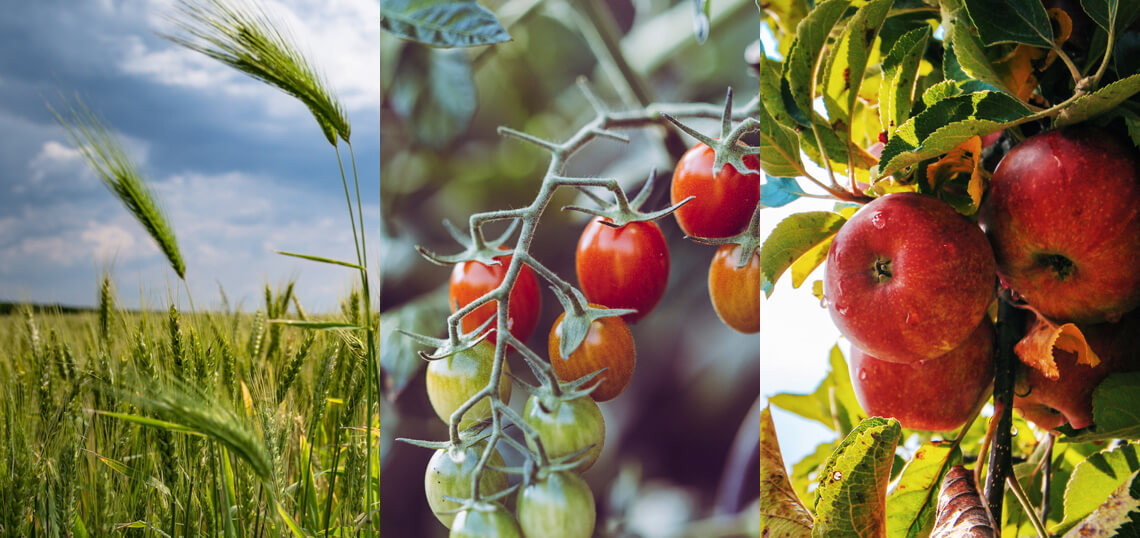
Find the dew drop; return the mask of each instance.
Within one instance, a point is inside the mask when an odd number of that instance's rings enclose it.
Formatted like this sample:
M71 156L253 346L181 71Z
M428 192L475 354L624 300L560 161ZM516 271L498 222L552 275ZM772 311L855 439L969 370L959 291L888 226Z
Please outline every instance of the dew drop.
M867 379L868 375L866 370L861 368L858 374L858 377L860 381L864 381Z
M883 229L886 225L886 217L880 212L875 212L870 218L873 226L878 229Z
M919 316L912 312L908 312L905 319L905 323L910 326L917 326L919 323Z
M837 303L836 308L837 312L841 315L846 315L849 310L849 305L838 305Z
M832 474L831 478L833 482L837 482L842 480L843 476L841 472L840 471L836 471Z

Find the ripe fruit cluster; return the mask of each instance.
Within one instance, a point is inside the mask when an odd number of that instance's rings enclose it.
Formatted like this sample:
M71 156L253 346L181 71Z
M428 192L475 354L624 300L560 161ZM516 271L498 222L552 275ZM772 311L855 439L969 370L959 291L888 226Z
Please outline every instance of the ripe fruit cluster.
M1132 264L1140 255L1140 160L1134 151L1102 131L1086 128L1065 128L1033 136L1008 152L995 171L979 214L980 227L935 197L912 193L888 194L866 205L836 234L828 253L824 292L833 321L853 345L848 367L859 402L869 414L895 417L907 428L942 431L960 428L987 399L993 378L994 331L987 310L995 298L995 280L1050 324L1078 323L1101 362L1095 367L1077 364L1074 355L1057 349L1054 354L1061 375L1051 378L1031 367L1021 368L1014 406L1038 425L1051 430L1067 422L1075 429L1092 424L1091 397L1093 388L1111 372L1140 369L1140 348L1135 338L1135 313L1118 324L1122 316L1140 306L1140 274Z

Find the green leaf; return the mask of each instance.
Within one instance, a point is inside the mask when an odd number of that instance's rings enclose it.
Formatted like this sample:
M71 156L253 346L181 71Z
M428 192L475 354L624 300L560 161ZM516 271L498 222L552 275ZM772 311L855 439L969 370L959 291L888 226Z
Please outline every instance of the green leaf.
M1129 536L1135 536L1140 535L1140 480L1136 480L1139 473L1133 473L1124 484L1120 485L1104 503L1079 525L1063 536L1075 538Z
M898 126L904 123L909 116L913 102L919 66L932 33L928 26L909 31L896 41L882 62L882 75L879 95L880 119L883 130L890 133Z
M1130 137L1133 143L1136 147L1140 148L1140 115L1130 111L1123 111L1124 121Z
M359 270L363 270L363 267L357 264L334 259L311 255L290 252L286 251L276 250L273 252L283 255L322 263L347 267Z
M476 110L476 91L468 58L460 51L437 50L410 43L403 48L396 69L396 73L390 96L393 109L409 128L417 141L437 149L445 147L465 132Z
M845 140L849 139L851 117L865 73L868 58L874 49L874 43L893 0L872 0L857 10L854 16L848 21L838 42L828 57L824 73L822 94L828 115L829 122L834 125L841 139Z
M1140 469L1140 457L1136 443L1120 447L1107 449L1091 456L1076 466L1065 488L1064 505L1064 520L1052 532L1060 534L1070 529L1096 510L1098 506Z
M781 88L783 63L763 55L761 62L754 67L753 71L756 75L759 87L758 94L767 113L780 124L793 129L798 123L789 113L785 105ZM762 53L764 51L762 41L759 41Z
M959 69L974 79L989 83L1007 93L1004 83L1001 78L994 70L984 51L984 46L976 34L976 30L971 23L965 8L961 4L960 0L941 0L943 17L942 24L946 30L945 41L953 51L953 57L956 61Z
M826 0L817 5L799 25L796 31L796 39L785 61L783 77L787 84L793 101L801 113L808 115L812 114L813 89L817 68L823 48L832 30L850 4L850 0Z
M772 0L766 1L756 0L757 7L767 14L774 15L780 30L786 33L790 34L795 32L799 24L810 10L809 4L807 0Z
M934 525L938 499L938 495L943 478L951 466L960 464L962 459L961 451L951 441L923 445L908 462L887 501L886 521L888 537L928 537Z
M841 438L835 441L819 444L814 451L792 466L791 482L797 494L800 499L815 498L815 490L810 488L818 483L818 473L837 446ZM814 501L809 504L814 505Z
M1077 442L1112 439L1140 439L1140 411L1135 404L1140 398L1140 372L1109 375L1093 392L1093 413L1095 425L1087 429L1077 431L1073 431L1064 426L1058 430L1067 435L1060 440L1067 442Z
M1001 43L1021 43L1043 48L1053 48L1053 34L1051 24L1043 4L1040 0L1005 0L998 2L987 0L964 0L964 4L981 39L986 46Z
M783 393L770 397L769 401L776 406L810 420L814 420L835 431L840 435L846 435L852 427L866 417L856 398L850 378L846 361L838 345L830 350L829 361L830 371L813 393L804 395Z
M906 167L945 153L972 136L981 136L1011 126L1032 113L1020 101L1004 93L993 91L981 91L973 93L953 96L937 102L899 127L884 148L878 169L874 172L875 178L892 174Z
M755 145L751 147L756 151L755 156L759 159L762 170L771 176L784 177L795 177L803 175L803 166L800 160L799 146L797 136L793 130L781 124L761 108L752 117L750 131L758 134Z
M390 399L395 399L427 363L416 353L422 346L412 339L395 332L397 328L418 334L435 335L443 333L446 327L444 321L449 313L446 285L411 302L386 312L380 316L380 326L378 339L380 368L385 372L385 389Z
M761 414L761 422L759 442L760 491L759 496L761 534L765 536L794 537L810 536L813 522L813 518L796 494L786 473L769 407L765 407Z
M1119 0L1081 0L1081 6L1084 10L1095 23L1107 31L1112 30L1120 31L1124 25L1130 22L1121 19L1127 19L1133 15L1136 7L1134 2L1125 2L1125 9L1121 10ZM1124 10L1128 14L1124 17L1120 16Z
M768 282L774 284L787 268L817 245L834 235L847 220L840 214L829 212L806 212L791 215L779 223L762 245L760 252L761 275ZM772 288L770 286L766 294L770 297Z
M1071 105L1062 110L1056 118L1054 125L1059 126L1077 123L1113 109L1126 100L1140 91L1140 74L1136 74L1112 83L1099 89L1095 92L1078 97Z
M863 421L847 436L825 464L820 476L819 495L814 512L817 519L812 536L885 536L885 506L887 487L896 447L901 437L902 429L897 420L874 417Z
M492 12L471 0L383 0L380 4L381 17L380 28L401 38L436 47L469 47L510 41L510 36Z

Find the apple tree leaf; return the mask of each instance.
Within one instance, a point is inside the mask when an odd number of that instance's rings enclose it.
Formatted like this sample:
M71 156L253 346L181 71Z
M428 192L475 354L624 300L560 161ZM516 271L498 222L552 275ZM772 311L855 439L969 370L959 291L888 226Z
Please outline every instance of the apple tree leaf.
M822 94L829 120L838 132L840 138L847 139L851 130L851 121L859 91L863 81L868 60L874 49L875 41L891 5L892 0L873 0L858 9L845 26L843 32L826 61L823 81Z
M932 33L929 26L909 31L896 41L882 62L882 74L879 93L880 117L882 130L891 133L908 118L914 99L919 66Z
M794 177L776 177L765 174L765 181L761 183L760 190L760 198L759 203L764 207L781 207L799 198L805 194Z
M1066 436L1060 440L1067 442L1078 442L1111 439L1140 439L1140 410L1135 403L1140 400L1140 372L1112 374L1093 390L1093 406L1094 426L1080 430L1073 430L1067 424L1056 429Z
M833 236L847 220L841 214L825 211L795 213L779 223L764 242L759 253L760 259L761 275L768 282L774 284L783 273L795 262L822 242ZM770 297L772 288L770 286L766 294Z
M762 2L757 1L757 6L768 15L772 15L781 31L788 34L794 34L799 24L809 12L811 9L807 0L771 0Z
M984 45L980 40L961 0L941 0L943 17L942 24L946 31L944 42L948 44L947 48L948 52L947 57L951 57L953 62L953 70L959 70L970 78L991 84L1005 92L1001 78L994 70L984 50ZM947 77L954 79L958 77Z
M887 536L913 538L929 536L934 524L938 500L938 492L944 477L952 466L960 464L962 459L961 451L951 442L936 442L926 444L919 448L903 469L900 477L887 499L886 525Z
M1080 0L1081 6L1093 21L1106 31L1113 30L1118 34L1135 21L1140 12L1140 4L1132 0L1126 0L1122 2L1118 0Z
M1129 136L1135 146L1140 148L1140 115L1133 112L1122 109L1120 109L1122 112L1127 130L1128 130Z
M975 538L994 537L994 525L974 483L972 472L959 465L955 465L948 471L943 479L938 496L938 504L934 526L930 538L957 538L963 536L969 536Z
M984 90L977 92L952 96L929 105L924 111L908 120L897 129L884 148L875 176L880 177L892 174L906 167L945 153L974 136L981 136L1013 125L1031 113L1025 105L1012 96L1000 92Z
M1057 350L1077 355L1077 363L1093 367L1097 366L1101 361L1089 345L1080 329L1073 323L1058 325L1038 315L1033 326L1015 347L1015 352L1023 364L1038 370L1047 378L1055 380L1060 376L1055 357Z
M840 435L845 435L866 416L856 399L848 371L847 363L838 345L832 347L829 357L830 371L813 393L805 395L781 393L768 398L771 404L810 420L814 420L835 431Z
M1050 531L1059 535L1069 530L1088 516L1135 473L1140 470L1140 455L1137 444L1128 444L1120 447L1106 449L1091 456L1076 466L1067 483L1064 496L1064 520Z
M897 445L902 435L902 429L898 421L892 418L873 417L862 421L841 443L825 464L819 476L818 496L814 512L817 519L812 536L883 536L885 532L885 506L888 483Z
M1060 126L1077 123L1111 110L1140 91L1140 74L1135 74L1107 85L1095 92L1078 97L1073 103L1061 111L1055 119L1054 126Z
M767 57L763 47L763 42L758 40L762 58L759 63L753 65L753 72L756 76L759 88L758 95L767 113L780 124L792 128L799 124L790 114L785 106L784 97L781 90L783 63Z
M810 536L813 523L813 517L796 494L786 473L784 463L777 440L774 424L771 417L770 408L766 407L761 413L761 425L759 443L760 490L759 495L761 533L766 536L781 537L801 537Z
M1105 502L1098 507L1086 519L1063 536L1066 538L1074 538L1132 536L1140 535L1140 482L1137 478L1140 473L1132 473L1108 498Z
M813 88L817 69L821 54L831 32L850 4L850 0L826 0L821 2L801 21L796 30L796 38L784 64L783 78L790 92L791 99L803 115L812 115Z
M510 36L492 12L472 0L384 0L380 5L380 28L401 38L436 47L469 47L510 41Z
M756 142L751 148L756 151L755 155L760 162L760 168L769 175L779 177L796 177L804 174L803 165L800 159L800 149L796 133L790 128L781 124L762 107L753 114L749 131L758 134Z
M964 0L965 7L983 43L988 46L1000 43L1021 43L1043 48L1051 48L1053 44L1053 31L1043 4L1040 0L1008 0L997 2L984 0Z
M818 485L819 472L841 440L837 438L834 442L822 443L817 446L815 450L793 465L790 480L797 494L800 499L814 499L816 493L814 486ZM814 501L809 503L814 506Z
M404 47L400 55L390 97L393 110L409 128L417 141L437 149L445 147L464 132L474 116L477 104L476 89L469 61L460 51L435 49L408 42Z

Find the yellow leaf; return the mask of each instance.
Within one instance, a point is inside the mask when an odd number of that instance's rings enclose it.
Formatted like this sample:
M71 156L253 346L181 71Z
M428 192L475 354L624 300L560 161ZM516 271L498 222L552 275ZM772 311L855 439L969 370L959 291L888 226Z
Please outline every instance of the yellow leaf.
M1060 376L1055 357L1057 351L1068 352L1076 355L1078 364L1094 367L1100 363L1100 359L1088 344L1083 334L1075 324L1069 323L1058 325L1038 315L1033 326L1023 339L1015 347L1015 352L1023 363L1042 372L1047 378L1055 380Z
M806 279L826 258L834 236L828 238L806 252L791 265L792 283L793 288L798 289Z

